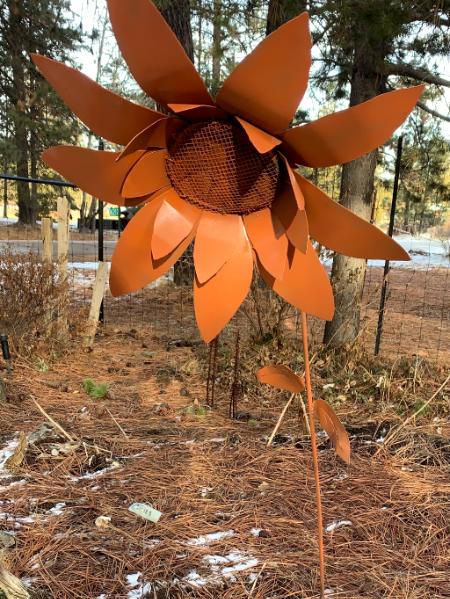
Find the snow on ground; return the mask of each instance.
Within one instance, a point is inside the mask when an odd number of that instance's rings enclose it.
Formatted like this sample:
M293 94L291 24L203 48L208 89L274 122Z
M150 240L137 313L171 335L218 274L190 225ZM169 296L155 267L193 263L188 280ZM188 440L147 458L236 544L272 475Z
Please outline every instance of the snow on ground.
M330 523L326 526L325 531L326 532L330 533L339 528L346 526L351 526L353 525L352 521L348 520L342 520L340 521L334 521Z
M220 531L213 533L206 534L193 539L188 540L186 545L197 546L208 546L220 540L234 536L235 533L234 530L229 530L227 531Z

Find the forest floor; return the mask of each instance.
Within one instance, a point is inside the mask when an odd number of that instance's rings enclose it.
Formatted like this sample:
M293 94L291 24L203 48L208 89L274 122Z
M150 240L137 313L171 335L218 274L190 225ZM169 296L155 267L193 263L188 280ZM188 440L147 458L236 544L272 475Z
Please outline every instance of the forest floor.
M234 347L225 340L220 350L214 408L205 406L205 382L208 359L204 344L124 324L104 327L90 353L76 341L67 355L54 361L18 360L12 374L0 373L7 381L8 397L0 406L0 532L0 545L9 546L1 555L4 566L26 584L32 599L119 599L196 597L200 598L311 599L319 597L316 514L310 446L297 405L292 405L272 448L266 443L287 396L255 384L251 373L278 354L268 349L248 357L241 347L244 376L237 408L239 420L228 418ZM322 435L320 457L327 563L327 597L351 599L425 599L450 597L450 481L449 385L436 394L448 374L448 365L437 366L423 360L383 362L367 358L335 358L317 353L313 357L313 381L317 394L331 401L350 434L352 450L350 467L341 462ZM163 514L157 523L148 522L127 509L135 502L149 503ZM96 386L98 399L85 392L87 378L106 387ZM16 450L22 433L28 436L28 447ZM49 417L63 428L43 427ZM34 441L30 434L41 430L42 439ZM416 411L417 417L402 425Z

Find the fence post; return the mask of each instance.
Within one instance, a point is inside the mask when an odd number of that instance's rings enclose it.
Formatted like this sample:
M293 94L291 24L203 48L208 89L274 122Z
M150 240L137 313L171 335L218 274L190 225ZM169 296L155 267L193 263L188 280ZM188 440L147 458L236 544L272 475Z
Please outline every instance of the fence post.
M93 289L93 293L84 342L85 348L91 348L94 340L100 314L100 309L102 304L105 286L108 274L108 262L99 262Z
M98 197L98 259L99 263L104 262L104 202ZM101 302L99 309L99 313L98 318L100 322L104 323L104 311L103 294ZM103 152L104 148L104 143L102 139L100 139L98 145L98 150Z
M69 204L67 198L63 197L59 197L57 200L57 216L58 226L57 235L58 257L59 269L61 277L67 278L68 257L69 245Z
M374 352L376 356L379 354L383 327L388 285L388 276L390 269L390 260L385 261L382 287L380 301L377 329ZM388 235L392 237L394 229L395 217L400 173L401 167L401 161L403 145L403 134L398 137L394 182L389 222Z
M53 241L52 220L49 218L43 218L41 222L41 231L42 249L42 253L43 263L51 264L52 260L53 250Z
M57 239L58 269L59 269L60 283L64 283L67 281L68 271L69 236L69 203L66 197L59 197L57 200L57 220L58 224ZM58 317L58 336L64 338L67 334L67 306L65 305L60 311Z

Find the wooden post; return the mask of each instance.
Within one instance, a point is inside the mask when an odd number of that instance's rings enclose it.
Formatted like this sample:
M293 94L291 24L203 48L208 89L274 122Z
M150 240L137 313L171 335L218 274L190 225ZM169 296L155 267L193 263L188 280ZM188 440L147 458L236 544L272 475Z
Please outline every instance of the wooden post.
M94 284L91 305L89 314L84 342L84 346L87 348L91 348L93 344L100 314L100 308L102 304L105 286L108 274L108 262L99 262L96 277Z
M69 217L70 213L68 199L60 196L57 200L57 220L58 224L57 237L57 248L60 283L64 283L67 279L68 273L69 232ZM65 305L60 311L58 317L58 336L62 338L66 337L68 332L67 315L67 308Z
M53 243L52 220L49 218L43 218L41 222L41 229L42 251L42 257L44 262L50 265L52 261L53 249Z
M58 260L60 273L63 278L67 278L67 268L69 244L69 204L67 198L63 197L59 197L57 200L57 212L58 230L57 234Z

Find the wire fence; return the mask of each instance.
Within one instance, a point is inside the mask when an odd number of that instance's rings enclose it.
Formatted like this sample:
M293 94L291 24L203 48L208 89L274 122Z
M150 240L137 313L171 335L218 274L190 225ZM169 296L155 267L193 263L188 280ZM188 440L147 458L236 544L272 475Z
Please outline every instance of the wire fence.
M444 361L450 359L450 262L444 245L435 240L411 238L402 239L403 246L411 253L412 261L400 267L398 262L393 264L389 273L380 350L382 356L422 356L432 360ZM103 309L105 323L119 329L145 328L169 340L178 338L199 339L194 319L192 299L192 275L190 262L184 258L177 267L179 277L185 283L176 285L172 271L158 282L139 292L120 298L114 298L106 291ZM274 327L281 327L289 334L298 334L297 313L291 309L281 309L274 295L256 283L258 301L266 303L257 307L254 292L228 328L230 333L238 326L244 343L251 337L272 334ZM98 263L99 247L99 233L81 233L72 227L69 249L70 290L73 300L84 305L89 304ZM374 351L383 279L383 261L371 261L368 265L361 307L361 324L358 342L369 352ZM2 219L0 227L0 253L10 251L25 258L29 252L40 254L42 246L39 227L19 227L13 220ZM119 235L117 231L105 231L103 235L104 260L110 260ZM310 324L313 340L321 342L324 323L311 317ZM258 309L265 322L257 324ZM330 267L330 259L325 264Z

